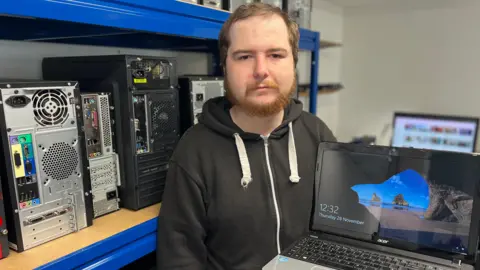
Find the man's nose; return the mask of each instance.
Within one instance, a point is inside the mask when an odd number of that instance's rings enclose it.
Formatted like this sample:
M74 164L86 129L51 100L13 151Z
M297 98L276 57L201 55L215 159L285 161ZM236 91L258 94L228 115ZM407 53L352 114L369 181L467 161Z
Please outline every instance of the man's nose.
M255 79L261 81L268 77L268 71L267 60L265 56L258 56L257 55L255 64L254 75Z

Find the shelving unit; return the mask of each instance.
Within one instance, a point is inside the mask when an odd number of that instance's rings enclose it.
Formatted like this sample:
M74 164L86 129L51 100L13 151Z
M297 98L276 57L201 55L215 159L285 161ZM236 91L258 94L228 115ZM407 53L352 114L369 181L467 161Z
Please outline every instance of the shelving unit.
M223 23L229 17L229 12L218 10L174 0L18 0L4 0L0 6L0 39L33 42L43 42L167 50L211 53L214 57L213 75L221 75L218 56L217 39ZM77 233L63 237L19 254L11 250L10 256L0 261L0 269L117 269L155 250L157 217L160 206L156 205L136 212L127 211L123 209L94 221L94 225ZM319 50L321 45L319 33L301 29L299 49L311 52L311 74L309 111L315 115L318 83Z
M345 87L341 84L339 83L335 83L333 84L318 84L317 91L318 95L322 94L326 94L338 92ZM307 85L299 85L298 87L300 96L308 96L309 94L309 86Z
M314 89L309 85L300 85L298 86L299 92L299 96L308 97L311 99L312 95L317 95L335 93L339 91L344 88L343 84L339 83L328 83L318 84L317 82L317 87L314 93L312 93L311 89ZM342 46L342 43L334 41L322 40L320 40L320 51L331 48L337 48ZM315 102L317 102L316 99Z
M341 43L332 41L322 40L320 42L320 49L322 49L334 47L341 47L342 45Z

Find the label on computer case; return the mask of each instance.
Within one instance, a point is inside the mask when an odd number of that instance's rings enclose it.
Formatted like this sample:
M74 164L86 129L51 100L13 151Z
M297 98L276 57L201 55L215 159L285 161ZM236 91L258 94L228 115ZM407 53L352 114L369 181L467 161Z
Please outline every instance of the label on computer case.
M134 83L147 83L147 79L145 78L134 78Z

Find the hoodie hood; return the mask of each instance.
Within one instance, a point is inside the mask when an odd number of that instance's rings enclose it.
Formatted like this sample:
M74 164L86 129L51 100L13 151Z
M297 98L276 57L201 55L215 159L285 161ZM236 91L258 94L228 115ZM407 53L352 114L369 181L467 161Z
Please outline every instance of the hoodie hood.
M230 115L229 111L232 107L232 104L224 97L217 97L208 100L203 106L201 115L198 122L202 123L209 128L225 136L231 137L237 132L244 140L257 140L261 138L261 135L247 132L245 132L234 123ZM284 118L281 125L274 130L270 135L269 138L279 138L284 135L285 135L288 130L288 124L300 117L303 111L303 104L298 100L292 99L285 109Z
M301 116L303 109L303 104L299 101L295 99L291 99L290 103L285 109L284 118L281 125L278 127L267 137L257 134L245 132L233 122L229 111L232 105L225 97L217 97L209 100L205 103L202 109L202 113L199 118L199 122L203 124L210 129L224 136L233 138L237 149L242 172L241 184L245 189L252 180L250 164L244 142L244 140L255 140L273 138L273 139L280 138L288 132L288 150L290 170L291 173L289 178L291 182L298 183L300 179L298 172L298 167L295 141L292 122Z

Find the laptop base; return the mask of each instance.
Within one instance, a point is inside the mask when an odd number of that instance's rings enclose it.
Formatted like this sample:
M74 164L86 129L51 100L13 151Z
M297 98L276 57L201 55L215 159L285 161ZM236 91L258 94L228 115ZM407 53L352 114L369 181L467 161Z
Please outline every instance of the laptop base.
M264 270L311 270L315 269L320 270L340 269L347 270L388 270L392 269L407 270L447 270L451 269L464 270L474 270L473 266L466 264L458 265L429 256L424 256L394 249L370 248L349 243L350 241L342 237L331 236L323 234L319 235L314 233L301 238L262 268Z
M273 259L266 265L261 269L264 270L336 270L336 269L318 265L311 263L299 260L292 258L286 257L282 255L278 255Z

